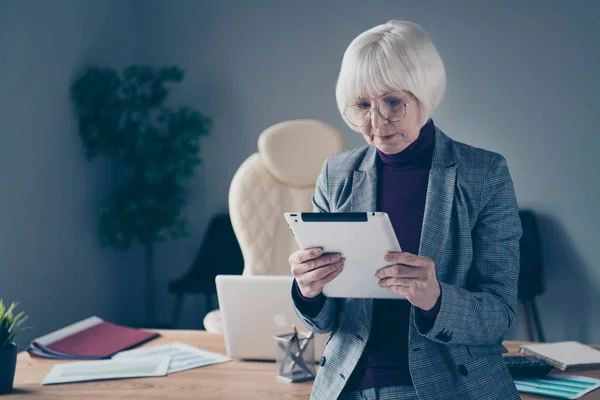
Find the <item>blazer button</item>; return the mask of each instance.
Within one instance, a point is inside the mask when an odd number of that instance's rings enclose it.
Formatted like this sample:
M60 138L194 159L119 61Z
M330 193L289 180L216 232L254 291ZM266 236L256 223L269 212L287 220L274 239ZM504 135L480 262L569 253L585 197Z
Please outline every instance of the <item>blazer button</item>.
M458 369L459 373L463 376L467 376L468 375L468 371L466 367L463 365L459 365Z
M320 360L320 366L324 366L326 362L326 357L324 356L322 356Z

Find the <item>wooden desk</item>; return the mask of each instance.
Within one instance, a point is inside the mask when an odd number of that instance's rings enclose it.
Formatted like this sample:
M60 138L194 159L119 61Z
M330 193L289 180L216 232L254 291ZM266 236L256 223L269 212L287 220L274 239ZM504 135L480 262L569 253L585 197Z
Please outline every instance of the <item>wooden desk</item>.
M22 352L18 355L17 369L15 379L15 390L12 395L3 396L3 399L20 399L37 398L50 400L67 399L197 399L223 400L308 399L313 382L293 384L277 381L275 375L275 364L268 362L250 362L234 361L171 374L165 377L130 379L43 386L40 383L54 364L61 361L32 358L28 353ZM145 345L148 346L178 341L189 344L202 349L225 354L225 347L222 335L198 331L159 331L163 336ZM505 342L510 354L517 354L520 342ZM600 379L600 370L575 373ZM587 399L600 399L600 389L583 398ZM522 399L551 399L546 397L522 395Z

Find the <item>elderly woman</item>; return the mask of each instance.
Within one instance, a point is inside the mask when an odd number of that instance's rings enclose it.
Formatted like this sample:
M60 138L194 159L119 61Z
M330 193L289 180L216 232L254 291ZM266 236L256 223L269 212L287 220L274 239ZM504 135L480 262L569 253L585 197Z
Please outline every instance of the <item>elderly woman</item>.
M501 343L515 321L519 264L519 242L522 232L513 185L505 158L498 154L454 141L439 129L430 118L445 93L445 68L435 46L420 26L407 21L391 21L362 33L349 46L344 55L336 90L338 108L350 128L362 134L369 145L328 158L319 176L313 201L315 212L359 212L382 211L388 213L403 252L381 254L388 266L375 273L379 285L405 297L400 300L327 298L322 293L322 287L337 277L344 268L343 254L323 254L321 249L298 250L289 257L294 283L291 296L298 313L311 331L330 334L312 391L312 399L519 399L516 388L502 357L506 350Z

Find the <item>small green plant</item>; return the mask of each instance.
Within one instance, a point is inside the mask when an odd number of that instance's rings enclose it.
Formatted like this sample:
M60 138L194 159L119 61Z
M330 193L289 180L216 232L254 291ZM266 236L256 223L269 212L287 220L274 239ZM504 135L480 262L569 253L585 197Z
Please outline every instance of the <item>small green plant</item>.
M29 329L28 327L24 327L22 326L28 318L23 311L15 315L13 310L17 307L18 303L14 302L7 308L1 298L0 300L0 349L1 349L10 344L18 334Z

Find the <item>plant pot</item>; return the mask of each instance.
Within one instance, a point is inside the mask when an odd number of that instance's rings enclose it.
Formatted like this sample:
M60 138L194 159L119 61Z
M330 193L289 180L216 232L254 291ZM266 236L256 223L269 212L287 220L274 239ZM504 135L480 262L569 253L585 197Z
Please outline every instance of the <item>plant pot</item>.
M16 367L17 353L17 347L15 343L12 342L0 349L0 395L5 394L12 392L15 372Z

